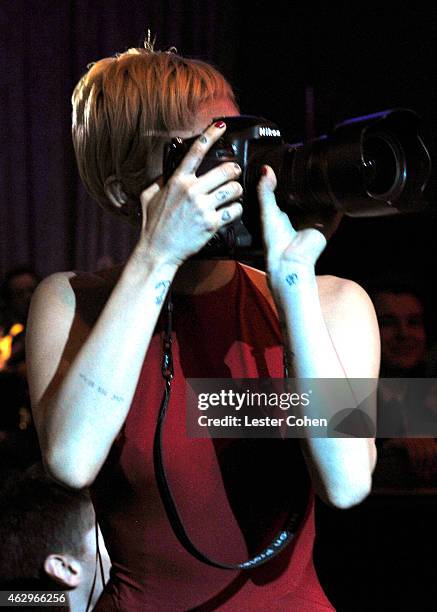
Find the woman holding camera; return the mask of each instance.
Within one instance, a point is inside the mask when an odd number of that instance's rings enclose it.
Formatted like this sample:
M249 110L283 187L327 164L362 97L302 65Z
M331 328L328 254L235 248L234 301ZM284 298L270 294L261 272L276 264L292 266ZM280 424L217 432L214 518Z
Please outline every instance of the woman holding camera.
M28 336L29 378L34 414L47 471L59 481L72 488L90 487L112 565L111 577L96 610L332 610L318 582L312 561L313 499L308 484L328 503L345 508L358 503L368 494L376 455L372 438L309 438L302 440L219 440L187 438L184 409L187 378L281 378L283 374L283 344L289 356L290 377L303 378L377 377L379 362L379 342L374 312L366 293L352 282L332 277L316 278L314 266L327 241L322 233L312 227L297 232L275 203L275 175L270 167L263 167L258 188L268 276L230 260L213 261L192 259L218 230L242 216L240 166L226 162L198 177L195 173L207 152L226 131L226 123L212 119L240 114L230 85L211 65L167 52L156 52L148 43L145 49L135 49L95 63L77 85L73 97L73 137L80 174L89 193L108 210L140 226L138 242L124 267L94 274L58 273L40 283L31 306ZM175 536L160 498L153 466L153 438L164 386L161 371L163 337L168 321L163 307L170 285L173 296L172 344L174 376L163 441L164 462L174 498L190 539L210 557L231 565L256 554L272 540L295 503L305 508L293 543L261 567L240 571L206 566L187 552ZM186 138L199 135L166 185L162 179L163 148L172 136Z

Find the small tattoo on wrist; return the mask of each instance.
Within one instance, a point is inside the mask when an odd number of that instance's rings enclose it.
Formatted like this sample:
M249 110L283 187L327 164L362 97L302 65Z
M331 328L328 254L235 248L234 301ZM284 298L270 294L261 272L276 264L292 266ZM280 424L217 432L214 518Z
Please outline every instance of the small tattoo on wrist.
M167 290L170 285L170 281L166 280L167 281L161 281L155 285L155 289L159 290L159 294L155 297L155 302L157 305L161 305L164 300Z
M298 275L296 273L292 273L288 275L287 275L285 279L287 283L291 286L295 285L297 283L298 279Z

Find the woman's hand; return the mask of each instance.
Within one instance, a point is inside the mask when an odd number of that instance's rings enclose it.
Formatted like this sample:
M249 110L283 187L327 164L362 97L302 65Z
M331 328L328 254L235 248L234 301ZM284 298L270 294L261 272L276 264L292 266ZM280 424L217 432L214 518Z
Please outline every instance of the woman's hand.
M155 182L141 193L142 219L141 237L137 249L166 263L178 267L188 258L199 251L220 228L238 219L242 213L242 205L234 201L242 195L242 187L237 180L242 170L236 163L223 163L199 177L195 175L206 153L224 132L225 126L224 122L219 122L206 129L194 143L166 185L162 186Z
M263 174L258 185L258 195L260 203L261 219L266 255L267 270L271 282L277 280L278 275L285 273L284 279L289 285L293 284L293 275L292 270L296 267L314 270L315 263L327 244L327 240L322 232L314 228L308 228L297 231L293 226L286 213L281 211L277 205L274 193L277 183L273 170L268 166L263 166Z

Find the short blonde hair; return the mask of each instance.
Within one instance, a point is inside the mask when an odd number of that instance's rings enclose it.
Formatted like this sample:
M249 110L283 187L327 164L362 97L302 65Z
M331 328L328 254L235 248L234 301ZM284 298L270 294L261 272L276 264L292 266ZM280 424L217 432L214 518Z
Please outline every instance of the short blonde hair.
M105 195L104 185L107 178L114 174L121 182L125 192L131 199L137 199L142 191L152 179L148 163L150 153L162 145L163 139L169 131L190 129L200 105L213 99L228 99L235 103L234 95L231 87L221 73L208 63L198 60L184 58L172 52L154 51L146 48L129 50L116 56L102 59L93 64L75 87L72 98L73 112L72 136L80 175L88 192L103 206L113 212L117 212Z

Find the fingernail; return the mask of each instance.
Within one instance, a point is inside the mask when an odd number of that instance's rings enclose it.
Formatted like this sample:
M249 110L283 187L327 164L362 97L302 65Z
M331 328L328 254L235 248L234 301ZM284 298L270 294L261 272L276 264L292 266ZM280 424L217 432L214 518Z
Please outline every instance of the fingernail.
M223 121L219 121L214 124L216 128L220 128L220 129L224 128L226 124Z
M261 168L261 175L266 175L268 173L268 169L267 166L263 165Z
M237 172L240 172L241 171L241 167L236 163L234 163L234 167Z

